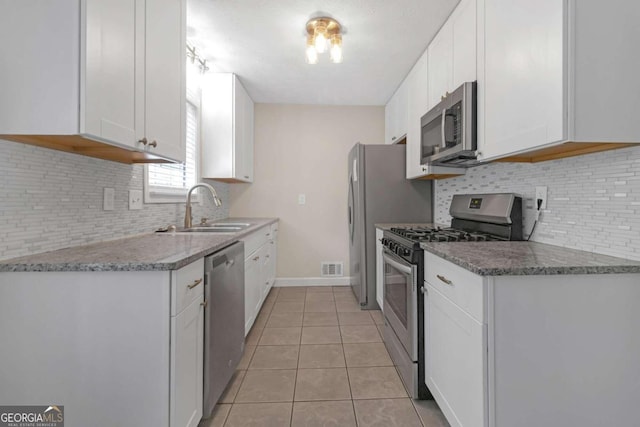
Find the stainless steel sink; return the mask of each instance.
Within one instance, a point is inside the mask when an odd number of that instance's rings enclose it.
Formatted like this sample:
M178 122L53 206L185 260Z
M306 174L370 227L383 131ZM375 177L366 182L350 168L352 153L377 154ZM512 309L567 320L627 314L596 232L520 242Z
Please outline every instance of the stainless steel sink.
M223 222L221 223L208 223L195 225L189 228L179 227L174 230L160 230L168 232L165 234L197 233L217 233L222 234L226 233L229 234L241 231L252 225L251 223L241 223Z

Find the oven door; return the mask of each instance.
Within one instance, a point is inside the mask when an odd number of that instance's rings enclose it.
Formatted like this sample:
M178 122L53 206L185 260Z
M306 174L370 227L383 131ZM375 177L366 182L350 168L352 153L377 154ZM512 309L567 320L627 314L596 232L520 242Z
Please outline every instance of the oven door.
M417 297L416 293L417 283L417 266L406 261L385 249L383 253L384 271L384 315L409 356L413 361L417 361Z

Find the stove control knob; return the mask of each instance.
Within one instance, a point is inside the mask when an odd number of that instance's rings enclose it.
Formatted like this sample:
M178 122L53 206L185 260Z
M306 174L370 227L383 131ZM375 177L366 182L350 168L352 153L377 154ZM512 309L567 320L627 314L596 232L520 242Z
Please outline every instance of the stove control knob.
M411 254L411 250L409 249L404 249L403 251L403 255L406 256L412 255Z

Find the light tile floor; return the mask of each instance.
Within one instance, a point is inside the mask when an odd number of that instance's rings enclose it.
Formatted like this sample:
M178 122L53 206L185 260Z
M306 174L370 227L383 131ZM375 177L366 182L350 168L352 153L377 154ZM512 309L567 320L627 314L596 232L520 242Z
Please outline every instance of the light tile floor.
M200 427L258 426L263 427L312 426L449 427L435 401L415 401L409 398L381 339L382 315L380 311L362 311L349 287L288 287L272 289L252 329L247 337L244 357L211 418L202 421Z

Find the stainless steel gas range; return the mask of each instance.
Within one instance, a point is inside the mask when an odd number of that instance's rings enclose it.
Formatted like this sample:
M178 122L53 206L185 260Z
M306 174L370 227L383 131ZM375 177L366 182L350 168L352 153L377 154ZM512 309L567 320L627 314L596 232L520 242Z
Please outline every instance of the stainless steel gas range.
M423 226L394 227L384 231L382 241L383 246L384 296L383 310L385 319L384 342L410 395L415 399L428 399L433 398L425 384L424 303L422 293L424 278L424 252L420 245L423 242L462 242L522 240L522 199L517 195L507 193L499 194L454 195L450 207L450 214L453 218L451 227Z

